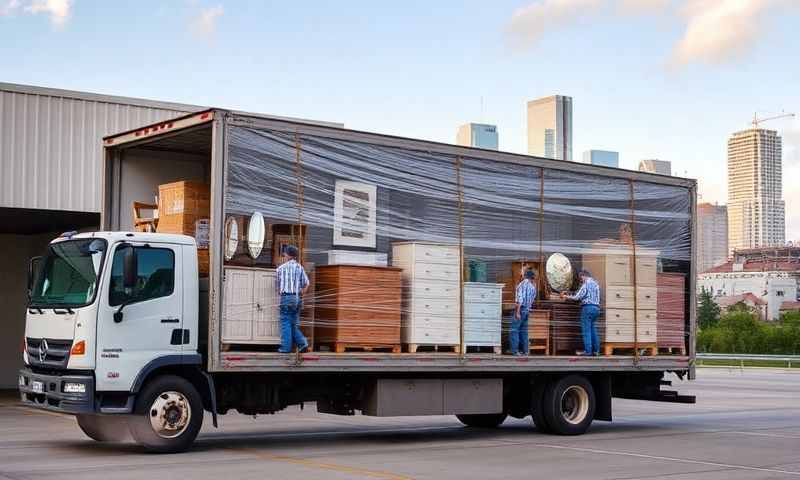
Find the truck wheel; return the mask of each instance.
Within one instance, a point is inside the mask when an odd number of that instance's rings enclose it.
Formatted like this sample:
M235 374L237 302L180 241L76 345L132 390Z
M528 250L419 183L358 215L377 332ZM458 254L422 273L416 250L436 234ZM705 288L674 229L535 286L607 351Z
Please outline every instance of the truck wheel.
M534 425L539 432L544 433L550 433L553 431L547 423L543 411L544 397L548 383L545 379L541 379L541 381L537 381L533 386L531 402L531 415Z
M76 418L80 429L90 438L99 442L121 442L129 438L129 432L127 422L125 417L119 416L83 415L77 415Z
M184 451L190 447L198 434L202 425L204 411L201 397L193 385L183 378L171 375L165 375L154 379L142 389L136 401L134 413L129 420L130 432L135 440L149 451L161 453L172 453Z
M542 412L546 423L554 433L561 435L577 435L585 433L589 427L593 419L595 408L595 395L591 384L585 377L578 375L570 375L553 381L545 390Z
M457 415L455 416L460 422L469 427L482 428L495 428L501 425L508 416L504 412L499 414L479 414Z

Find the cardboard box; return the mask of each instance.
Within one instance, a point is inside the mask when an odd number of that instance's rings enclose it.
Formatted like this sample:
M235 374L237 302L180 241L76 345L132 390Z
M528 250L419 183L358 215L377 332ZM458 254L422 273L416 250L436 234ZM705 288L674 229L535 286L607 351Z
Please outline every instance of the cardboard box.
M210 185L194 181L179 181L159 186L159 194L158 201L159 215L157 233L168 233L188 235L196 239L198 246L198 258L200 276L207 276L209 269L208 234L208 225L210 214Z

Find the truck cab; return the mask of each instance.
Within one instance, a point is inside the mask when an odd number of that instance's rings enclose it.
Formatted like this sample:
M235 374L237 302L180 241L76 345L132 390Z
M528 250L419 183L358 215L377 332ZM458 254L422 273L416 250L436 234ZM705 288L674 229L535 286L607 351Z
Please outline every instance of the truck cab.
M155 406L159 422L150 422L155 437L179 434L189 426L191 415L202 420L202 403L197 411L191 412L188 396L199 394L172 388L170 397L143 405L141 395L154 376L189 369L196 370L194 377L201 378L201 356L198 352L198 271L196 241L190 236L134 232L98 232L77 234L71 232L54 239L43 256L32 263L29 279L30 300L27 312L23 356L25 365L18 376L21 399L26 405L77 415L79 424L91 438L104 439L126 433L120 414L131 414ZM194 376L183 374L183 381Z

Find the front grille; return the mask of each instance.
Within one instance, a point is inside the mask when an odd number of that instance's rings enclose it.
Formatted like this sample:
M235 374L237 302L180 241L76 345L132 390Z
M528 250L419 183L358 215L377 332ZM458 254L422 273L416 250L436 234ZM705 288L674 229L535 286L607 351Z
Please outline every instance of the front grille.
M68 363L70 350L72 346L72 340L32 338L26 338L28 360L31 365L51 368L66 369Z

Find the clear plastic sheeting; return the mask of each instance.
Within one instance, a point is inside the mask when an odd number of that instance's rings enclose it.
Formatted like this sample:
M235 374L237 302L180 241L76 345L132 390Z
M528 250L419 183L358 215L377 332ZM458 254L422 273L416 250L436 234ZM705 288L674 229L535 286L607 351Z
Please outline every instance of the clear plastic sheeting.
M499 354L515 349L527 355L573 355L584 351L581 302L561 298L580 290L579 271L588 270L600 289L600 316L596 324L602 355L657 355L686 353L689 324L692 195L689 188L539 166L539 160L504 162L482 157L480 150L467 157L355 141L229 125L224 209L227 222L236 222L237 228L227 228L223 244L234 246L225 256L225 296L222 315L222 341L227 349L276 349L280 341L279 282L273 271L283 262L286 245L295 245L312 283L302 302L301 327L314 351L353 352ZM517 287L530 269L536 291L526 325L516 318ZM248 222L259 213L265 225L248 238ZM563 285L557 285L555 267L560 269ZM249 249L254 242L264 248Z

